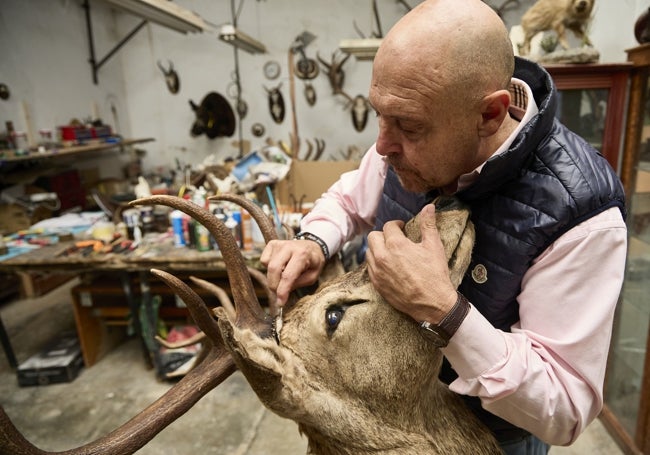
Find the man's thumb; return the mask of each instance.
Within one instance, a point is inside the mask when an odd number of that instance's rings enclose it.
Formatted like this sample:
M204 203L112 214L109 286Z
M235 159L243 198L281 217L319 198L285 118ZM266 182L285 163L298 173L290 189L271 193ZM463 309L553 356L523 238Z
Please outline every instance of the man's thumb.
M420 225L420 229L422 237L422 241L425 241L429 233L437 230L436 221L436 217L435 208L434 204L427 204L421 211L419 217Z

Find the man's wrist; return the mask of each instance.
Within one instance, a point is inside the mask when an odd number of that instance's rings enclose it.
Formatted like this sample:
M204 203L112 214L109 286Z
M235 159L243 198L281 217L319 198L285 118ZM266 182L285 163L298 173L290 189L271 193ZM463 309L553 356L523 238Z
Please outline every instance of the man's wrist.
M446 332L450 338L454 335L469 312L470 308L470 305L466 298L459 292L457 292L457 300L455 304L452 308L437 325Z
M301 232L295 235L294 240L309 240L315 242L320 248L325 258L325 261L328 261L330 257L329 249L326 243L319 237L309 232Z

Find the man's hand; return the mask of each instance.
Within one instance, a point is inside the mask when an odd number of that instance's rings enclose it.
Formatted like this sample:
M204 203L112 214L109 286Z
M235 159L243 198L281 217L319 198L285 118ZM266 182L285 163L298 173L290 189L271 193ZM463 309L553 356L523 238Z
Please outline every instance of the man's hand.
M291 291L297 288L307 286L316 282L326 262L323 252L318 244L310 240L272 240L266 246L260 258L261 263L267 267L268 286L276 293L280 307L285 304Z
M400 311L407 314L417 321L428 321L436 324L452 309L458 297L450 278L448 266L440 236L435 223L435 207L429 203L420 213L420 228L422 235L422 243L414 243L406 237L402 230L404 223L400 221L392 221L385 224L382 232L375 231L368 234L368 251L366 257L370 277L374 286L387 302Z

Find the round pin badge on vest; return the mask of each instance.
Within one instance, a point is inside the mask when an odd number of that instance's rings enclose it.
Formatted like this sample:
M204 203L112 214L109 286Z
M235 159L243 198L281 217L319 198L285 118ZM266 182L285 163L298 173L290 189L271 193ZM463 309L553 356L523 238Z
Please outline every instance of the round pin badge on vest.
M487 271L486 267L482 264L477 264L472 270L471 275L474 281L479 284L482 284L486 282L488 278L487 277Z

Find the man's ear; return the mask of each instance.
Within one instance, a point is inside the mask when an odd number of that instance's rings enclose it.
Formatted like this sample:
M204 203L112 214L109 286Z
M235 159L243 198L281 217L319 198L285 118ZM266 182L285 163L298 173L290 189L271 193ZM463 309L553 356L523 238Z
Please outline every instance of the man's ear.
M480 137L488 137L495 133L499 128L503 122L505 117L508 113L511 99L509 91L505 90L499 90L489 94L482 99L480 103L481 113L481 122L478 129Z

